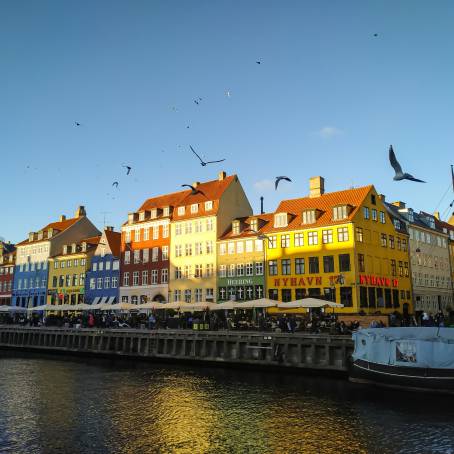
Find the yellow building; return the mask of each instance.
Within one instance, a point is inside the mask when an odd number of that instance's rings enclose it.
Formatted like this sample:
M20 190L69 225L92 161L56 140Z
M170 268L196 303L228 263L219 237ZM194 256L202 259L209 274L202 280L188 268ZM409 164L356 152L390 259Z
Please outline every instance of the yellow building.
M47 300L47 304L59 305L64 304L70 304L74 305L84 302L85 288L85 279L87 271L90 270L91 262L92 257L100 240L101 236L92 237L84 239L77 243L72 243L68 245L63 245L62 253L49 259L49 280Z
M330 193L324 193L324 178L316 177L310 179L310 197L282 201L274 214L274 219L266 229L267 290L270 298L282 301L290 301L308 296L320 297L343 304L345 308L337 309L341 313L357 313L361 311L372 314L378 311L384 314L396 311L412 313L411 284L409 270L408 237L404 225L395 225L380 197L373 186L369 186Z
M170 264L169 292L173 301L199 302L204 301L216 302L217 293L217 279L216 275L217 263L216 244L217 240L230 226L233 219L251 215L252 209L237 176L226 176L225 172L220 172L217 180L201 183L192 183L196 191L188 190L174 208L171 225Z

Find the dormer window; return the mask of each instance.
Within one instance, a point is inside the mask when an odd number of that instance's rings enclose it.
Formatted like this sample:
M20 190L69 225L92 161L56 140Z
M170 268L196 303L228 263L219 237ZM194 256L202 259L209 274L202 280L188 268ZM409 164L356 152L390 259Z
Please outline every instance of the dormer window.
M29 241L32 242L34 238L34 234L35 233L31 232L29 234Z
M144 221L145 219L145 211L143 211L139 213L139 221Z
M41 231L39 232L38 233L38 240L42 240L43 238L43 232Z
M191 211L191 213L197 213L198 211L198 204L192 204L190 209Z
M164 217L168 217L170 214L170 207L164 207L163 210L163 215Z
M206 201L205 204L205 211L209 211L213 209L213 202L211 201Z
M181 216L185 214L185 207L183 206L179 206L177 212L179 216Z
M134 222L134 213L129 213L128 216L128 223L131 224Z
M252 219L250 222L250 228L252 231L257 232L258 230L258 220L256 219Z
M342 205L334 207L333 208L333 220L343 220L347 218L348 216L348 209L347 205Z
M393 224L394 222L394 227L398 230L402 229L401 228L401 225L400 220L396 219L394 219Z
M278 213L274 215L274 227L286 227L288 224L288 214L286 213Z
M316 215L315 211L317 210L313 209L315 210L306 210L302 212L302 223L305 224L314 224L316 221Z
M63 253L64 255L67 254L68 250L68 246L66 245L64 245L63 248Z
M429 218L429 224L432 229L435 229L435 222L434 218Z
M157 217L157 209L155 208L151 210L151 217L152 219L156 219Z
M240 222L237 220L236 220L232 222L232 234L235 235L239 235L240 233Z
M78 252L77 251L76 243L73 243L72 246L72 253Z
M82 251L85 252L87 251L87 244L86 242L82 242Z

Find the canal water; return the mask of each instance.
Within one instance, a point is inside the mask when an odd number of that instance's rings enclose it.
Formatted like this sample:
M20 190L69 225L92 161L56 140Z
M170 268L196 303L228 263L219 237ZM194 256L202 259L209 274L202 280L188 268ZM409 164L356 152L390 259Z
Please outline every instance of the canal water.
M345 380L237 369L190 367L122 361L94 360L29 355L13 356L0 352L0 453L65 453L201 453L347 453L449 453L454 454L454 398L383 390L350 384Z

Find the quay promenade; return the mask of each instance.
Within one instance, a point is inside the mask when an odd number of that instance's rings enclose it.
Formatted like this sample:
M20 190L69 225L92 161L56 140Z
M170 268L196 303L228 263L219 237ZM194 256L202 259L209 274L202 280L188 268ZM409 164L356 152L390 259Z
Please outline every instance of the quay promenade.
M237 365L338 372L347 374L350 355L353 350L353 342L350 336L322 334L292 333L283 333L248 331L233 332L229 331L202 331L184 330L106 329L43 327L23 327L12 325L0 325L0 349L18 349L32 351L59 352L82 355L97 355L107 357L126 357L159 361L185 361Z

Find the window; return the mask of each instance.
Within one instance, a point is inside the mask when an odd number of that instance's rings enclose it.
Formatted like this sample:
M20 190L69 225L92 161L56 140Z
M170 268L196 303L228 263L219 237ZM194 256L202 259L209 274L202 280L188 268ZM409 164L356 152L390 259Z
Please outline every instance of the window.
M177 213L180 217L181 216L185 214L185 208L184 206L180 206L179 208L178 206Z
M195 233L201 233L202 231L202 220L196 220L195 223Z
M191 234L192 232L192 222L186 222L185 225L185 234Z
M253 252L253 242L254 244L253 240L248 240L244 243L246 243L245 247L245 251L248 253Z
M176 223L175 226L175 235L178 236L182 234L182 223Z
M138 242L139 240L140 242L140 229L137 229L135 230L134 241Z
M275 249L277 245L277 237L274 235L268 237L268 248L271 249Z
M373 221L377 221L377 210L373 208L371 211L372 213L372 219Z
M333 220L342 220L347 218L348 216L347 207L348 206L345 205L341 206L333 207Z
M196 288L195 291L195 302L201 302L202 300L202 289L200 288Z
M289 234L281 235L281 248L285 248L290 246L290 236Z
M208 263L210 264L206 264L205 276L207 277L211 277L214 276L214 264L212 263Z
M394 237L395 236L389 235L389 246L392 250L393 249L395 248Z
M339 257L339 271L341 272L350 271L350 255L348 254L340 254Z
M350 287L340 287L340 303L344 305L344 307L352 307L353 303L352 294L352 288Z
M331 256L324 256L323 259L323 269L324 273L333 273L334 271L334 257L330 255Z
M209 231L213 231L214 229L214 223L212 218L210 218L206 220L206 230Z
M363 213L364 219L368 219L370 218L369 209L368 207L363 207Z
M211 201L206 201L205 204L205 211L209 211L213 209L213 202Z
M221 255L225 255L227 250L227 244L225 243L220 243L219 248L219 254Z
M185 255L188 256L192 256L192 245L191 243L187 243L186 245L185 243Z
M316 222L315 210L308 210L302 212L302 223L305 224L312 224Z
M151 284L155 285L158 284L158 271L157 269L153 269L151 273Z
M155 240L159 238L159 226L154 226L153 229L153 239Z
M191 204L190 210L193 214L198 212L198 204Z
M98 266L97 262L94 262L92 265L92 271L95 272L97 271ZM55 262L55 264L58 264L58 262ZM59 266L55 267L58 268L58 267Z
M358 242L362 242L364 241L363 230L361 227L356 227L356 239Z
M190 289L186 289L184 292L184 298L186 303L190 303L192 299L191 292L191 290Z
M381 246L383 247L387 247L387 235L383 233L381 235Z
M258 252L262 252L263 250L263 240L259 239L255 240L255 251Z
M124 256L124 262L125 264L129 264L130 262L130 251L125 251Z
M195 267L195 273L194 277L197 278L202 278L203 271L203 267L202 264L196 264Z
M342 227L337 229L337 234L339 243L340 242L344 242L349 241L349 235L348 228L346 227Z
M119 260L114 260L113 263L112 269L115 270L119 270Z
M383 224L385 224L385 213L382 211L380 211L380 222Z
M125 272L123 275L123 285L125 286L129 286L129 272Z
M102 289L102 287L103 279L101 278L97 278L97 289Z
M398 250L402 250L402 242L400 237L397 237L396 242L397 240L397 248Z
M230 264L229 267L228 275L229 277L233 277L235 276L235 272L236 268L235 264Z
M281 270L282 270L281 274L284 275L290 275L291 273L291 263L290 259L282 259L281 262Z
M164 284L168 283L168 270L167 268L163 268L162 270L161 268L161 283Z
M175 267L175 279L177 280L182 278L182 268L180 267Z
M244 264L237 264L236 269L236 275L239 276L244 276Z
M174 290L174 302L177 302L181 301L181 290Z
M235 243L233 242L229 242L228 245L228 254L230 255L235 254Z
M108 276L107 275L104 279L104 288L109 289L110 287L110 277Z
M408 262L404 262L404 273L405 277L408 277L409 275L409 266ZM408 297L407 299L409 299Z
M262 275L263 275L264 269L263 262L255 262L255 273L257 276Z
M253 276L253 263L247 263L246 266L245 271L246 269L246 276Z
M143 239L144 241L148 241L149 239L149 228L145 228L143 231Z
M136 264L140 263L140 250L135 250L134 253L134 264Z
M142 250L142 259L143 263L148 263L149 259L149 248L146 248Z
M94 278L90 278L89 285L90 289L93 290L96 288L96 279ZM53 287L57 287L57 278L55 275L53 278Z
M168 224L164 224L162 227L162 236L163 238L167 238L169 235L169 226Z
M148 270L144 270L143 272L142 270L142 285L148 285Z
M214 249L213 242L214 241L206 241L206 254L213 254Z
M187 279L191 277L191 265L185 265L184 268L184 277Z
M182 255L182 246L181 244L177 244L176 246L175 244L175 257L181 257Z
M292 298L291 297L291 293L292 293L291 289L282 289L282 302L290 302Z
M295 261L295 274L304 274L305 272L305 259L303 258L296 258Z
M54 269L58 269L59 267L59 263L60 262L56 261L54 263ZM92 271L96 271L95 269Z
M400 220L396 219L394 219L393 222L395 229L400 230L401 228L401 224Z
M319 272L319 258L317 257L309 257L309 273L314 274L320 273Z
M133 274L133 280L132 285L134 286L138 286L139 284L139 273L138 271L134 271Z
M333 243L333 230L331 229L328 230L323 230L322 233L322 240L323 244Z
M225 278L226 276L226 265L220 265L219 268L219 277L221 278Z
M364 254L362 254L358 253L358 262L359 272L365 272L365 258Z
M401 276L401 278L404 274L403 266L403 262L402 261L398 261L399 276Z
M112 276L112 288L117 288L118 286L118 277L114 276Z
M396 276L396 261L395 259L391 259L391 272L392 276Z
M302 233L295 233L294 236L294 245L295 247L299 247L304 245L304 234Z
M163 261L167 261L169 258L169 245L168 247L167 245L162 247L162 259Z
M376 205L376 196L375 194L371 194L371 203L372 205Z
M276 275L278 274L277 265L277 260L269 260L268 264L269 266L269 275L271 276Z
M318 243L318 232L314 231L310 232L308 232L308 245L317 245Z
M287 213L278 213L274 215L274 227L286 227L288 224L288 218Z
M233 221L232 226L232 234L235 235L239 235L240 231L240 222L238 221Z
M152 262L156 262L158 261L159 251L159 247L153 247L152 252Z

